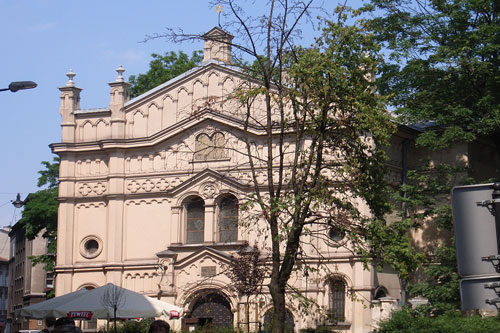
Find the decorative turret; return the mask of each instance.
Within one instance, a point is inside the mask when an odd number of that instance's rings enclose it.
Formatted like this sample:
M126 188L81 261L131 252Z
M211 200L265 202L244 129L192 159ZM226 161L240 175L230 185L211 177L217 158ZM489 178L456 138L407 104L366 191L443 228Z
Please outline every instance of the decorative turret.
M75 142L75 127L76 127L74 111L80 109L80 93L82 89L75 86L73 79L76 74L70 69L67 74L68 80L65 86L58 89L61 91L61 97L60 112L62 119L61 123L62 131L62 142Z
M203 61L207 61L211 59L218 60L226 63L227 64L231 64L232 60L231 45L232 39L235 37L218 27L215 27L206 33L203 37L205 41L204 46L204 57Z
M110 93L110 104L109 108L111 112L111 137L115 139L125 138L125 114L123 111L124 104L129 100L130 92L130 84L124 80L123 74L125 71L121 64L116 70L118 75L115 81L108 84L111 88Z

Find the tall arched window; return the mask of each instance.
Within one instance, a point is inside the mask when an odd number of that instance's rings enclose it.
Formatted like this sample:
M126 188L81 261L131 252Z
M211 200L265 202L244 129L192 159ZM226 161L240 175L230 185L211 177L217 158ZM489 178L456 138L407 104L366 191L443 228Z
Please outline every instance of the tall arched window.
M225 144L225 140L224 135L220 132L215 132L210 136L204 133L198 135L195 141L195 160L214 160L224 158L226 157Z
M329 282L329 302L328 319L332 322L345 322L345 305L346 287L345 283L342 279L338 278L332 278Z
M232 194L227 196L223 197L219 204L219 219L218 223L219 231L219 241L224 243L237 241L238 237L238 202L236 198Z
M186 222L187 238L186 240L187 244L198 244L203 243L204 239L204 219L205 215L204 202L201 198L197 197L190 200L186 203Z

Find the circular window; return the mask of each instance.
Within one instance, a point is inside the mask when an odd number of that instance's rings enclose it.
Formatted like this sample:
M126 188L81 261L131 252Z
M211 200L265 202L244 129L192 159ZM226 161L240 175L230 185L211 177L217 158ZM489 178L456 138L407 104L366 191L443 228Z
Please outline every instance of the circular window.
M328 233L328 237L332 246L339 246L343 245L343 241L345 237L346 234L345 230L340 228L336 226L330 226L327 232Z
M86 237L82 240L80 248L80 252L83 257L91 259L96 257L101 253L102 249L102 241L96 236L90 236Z

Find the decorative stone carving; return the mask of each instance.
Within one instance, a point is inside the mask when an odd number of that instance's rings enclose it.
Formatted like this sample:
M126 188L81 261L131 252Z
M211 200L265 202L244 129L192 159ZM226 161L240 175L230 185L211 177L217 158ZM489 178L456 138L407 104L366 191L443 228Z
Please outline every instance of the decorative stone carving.
M78 186L77 184L78 192L81 196L87 197L85 196L99 196L105 193L107 189L105 184L101 182L96 182L94 183L80 183Z
M155 184L149 179L147 179L142 185L141 187L147 192L151 192L155 187Z
M162 178L156 182L155 185L160 191L164 191L170 187L170 184L163 178Z
M183 182L184 178L182 179L178 177L173 178L170 179L162 177L155 178L135 179L129 180L126 187L129 193L141 193L162 192L175 186Z
M141 187L138 183L137 181L133 180L131 181L130 181L127 187L128 190L132 193L136 193Z
M207 182L200 187L200 194L206 198L214 198L217 193L218 193L218 189L216 184L211 182Z
M93 191L98 195L101 195L105 193L106 192L106 188L103 184L99 182L93 187Z
M88 184L84 183L79 188L79 193L83 196L87 196L92 190Z

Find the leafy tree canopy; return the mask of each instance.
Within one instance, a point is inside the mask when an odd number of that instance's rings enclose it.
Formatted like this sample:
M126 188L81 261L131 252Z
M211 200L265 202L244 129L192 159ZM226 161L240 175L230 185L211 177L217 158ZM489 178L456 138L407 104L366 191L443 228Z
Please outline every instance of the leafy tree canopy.
M55 156L52 163L43 160L42 165L46 166L44 170L39 171L40 176L38 182L38 187L46 187L34 193L30 193L26 199L22 217L18 222L25 230L27 239L32 240L41 234L41 237L49 239L48 250L48 254L30 258L33 262L33 264L44 263L47 270L52 272L55 262L57 227L58 201L57 202L58 192L59 158Z
M202 61L203 57L201 51L194 51L190 57L180 50L178 53L172 52L166 52L164 56L154 53L152 55L153 59L150 63L150 68L146 73L137 75L138 76L132 75L128 78L131 85L131 96L135 97L181 74L196 66Z
M370 23L378 38L390 51L390 61L386 64L384 73L378 82L379 90L392 96L391 101L402 120L407 123L419 123L426 122L434 127L419 136L418 143L429 147L438 148L447 146L457 141L472 141L481 136L492 136L500 149L500 2L492 0L448 0L424 2L417 0L373 0L367 8L374 11L375 17Z

